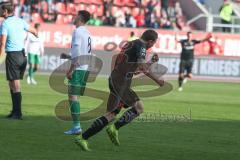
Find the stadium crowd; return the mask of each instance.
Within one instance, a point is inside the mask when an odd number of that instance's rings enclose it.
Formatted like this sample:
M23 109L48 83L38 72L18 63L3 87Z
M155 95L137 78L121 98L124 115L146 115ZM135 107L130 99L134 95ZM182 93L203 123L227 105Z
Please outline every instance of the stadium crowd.
M177 0L14 0L15 10L15 15L21 17L27 21L32 22L42 23L43 22L61 24L68 24L72 23L72 20L78 10L88 10L92 15L88 25L99 26L103 26L130 27L134 28L145 27L157 28L170 29L183 30L187 28L180 4Z

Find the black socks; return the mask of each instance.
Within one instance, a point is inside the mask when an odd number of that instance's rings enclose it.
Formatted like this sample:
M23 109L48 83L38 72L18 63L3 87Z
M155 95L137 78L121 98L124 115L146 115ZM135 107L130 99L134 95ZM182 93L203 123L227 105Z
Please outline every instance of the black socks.
M17 116L22 116L21 105L22 97L21 92L14 92L16 93L11 92L12 101L13 105L13 108L12 113Z
M178 79L179 87L182 87L183 82L184 78L180 77Z
M125 112L124 113L117 122L114 123L116 124L114 124L116 128L117 129L118 129L125 125L129 123L138 116L139 116L139 115L135 108L131 108Z
M95 120L90 128L85 131L82 135L83 139L87 140L87 139L101 131L104 127L108 125L108 119L107 121L106 117L103 116Z

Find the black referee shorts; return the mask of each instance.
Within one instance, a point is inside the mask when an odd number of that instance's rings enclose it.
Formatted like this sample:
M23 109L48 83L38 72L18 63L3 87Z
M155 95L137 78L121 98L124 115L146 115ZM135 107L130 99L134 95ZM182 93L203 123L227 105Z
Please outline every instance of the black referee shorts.
M180 63L179 69L180 67L179 73L181 74L185 72L186 69L187 73L188 74L192 73L193 61L195 60L181 60Z
M25 55L24 51L10 51L12 52L7 52L6 61L5 60L6 70L6 76L8 81L23 79L24 73L26 69L27 63L27 59Z

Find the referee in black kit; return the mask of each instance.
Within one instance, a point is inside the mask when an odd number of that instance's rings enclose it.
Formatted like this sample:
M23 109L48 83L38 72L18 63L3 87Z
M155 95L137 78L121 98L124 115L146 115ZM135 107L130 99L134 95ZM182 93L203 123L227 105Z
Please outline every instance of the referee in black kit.
M12 102L12 112L6 117L8 118L21 120L22 118L21 104L22 98L21 92L20 81L23 78L27 63L27 60L25 56L24 49L24 43L25 39L26 31L30 32L36 36L37 36L36 30L28 24L22 19L14 16L14 6L9 2L7 3L2 3L0 7L0 14L4 19L1 25L0 30L0 56L3 56L6 52L6 58L5 62L6 68L6 76L8 81L11 94Z

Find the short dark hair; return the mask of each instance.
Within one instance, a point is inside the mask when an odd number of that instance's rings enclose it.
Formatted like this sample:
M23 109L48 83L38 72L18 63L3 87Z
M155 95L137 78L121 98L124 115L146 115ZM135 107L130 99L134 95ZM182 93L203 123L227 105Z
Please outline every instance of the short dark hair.
M134 31L131 31L130 34L130 36L134 36L135 35Z
M2 11L3 10L7 10L7 12L11 14L12 13L14 12L14 5L13 7L12 3L8 2L4 2L0 4L1 6Z
M89 21L91 16L89 12L85 10L81 10L79 11L78 12L78 16L80 16L81 20L81 22L86 23Z
M141 39L143 39L145 41L153 40L154 42L158 37L158 33L155 31L151 29L147 30L142 34Z
M41 26L40 25L39 23L35 23L34 26L35 29L37 29Z
M188 31L187 33L187 37L188 36L193 33L190 31Z

